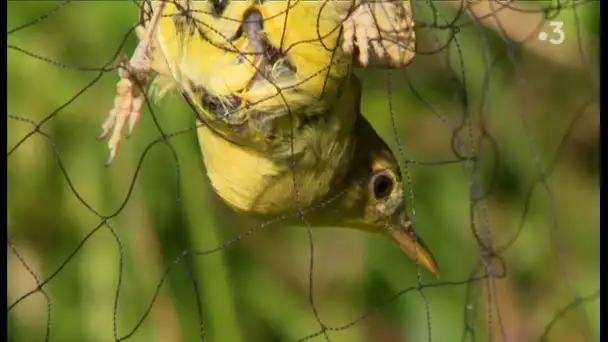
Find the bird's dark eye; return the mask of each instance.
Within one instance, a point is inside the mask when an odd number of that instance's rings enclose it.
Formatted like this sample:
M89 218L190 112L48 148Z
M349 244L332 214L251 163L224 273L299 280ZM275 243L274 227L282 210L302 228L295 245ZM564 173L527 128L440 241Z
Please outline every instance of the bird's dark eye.
M373 176L371 185L373 194L375 199L383 199L389 196L393 190L394 184L393 179L390 174L384 171L382 171L377 173Z
M213 0L212 2L215 16L216 15L221 15L224 10L229 2L229 0Z

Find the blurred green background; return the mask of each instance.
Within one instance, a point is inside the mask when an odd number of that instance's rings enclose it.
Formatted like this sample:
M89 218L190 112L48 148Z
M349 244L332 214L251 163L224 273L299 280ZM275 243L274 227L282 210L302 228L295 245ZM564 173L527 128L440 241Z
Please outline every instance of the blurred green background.
M599 1L560 11L552 20L563 22L564 43L556 45L537 39L538 31L553 34L554 27L540 15L506 9L500 25L492 21L462 26L451 42L449 29L425 28L419 29L419 55L407 69L389 73L385 70L366 71L361 74L365 87L362 111L397 152L394 126L407 158L420 163L409 163L415 224L441 265L441 280L421 272L423 284L436 284L419 292L417 267L384 237L343 229L314 230L313 302L321 321L329 327L347 327L326 333L330 341L460 341L469 325L476 341L537 341L561 309L573 303L576 293L584 297L599 292L599 112L598 101ZM178 94L151 106L155 117L164 133L183 131L165 143L150 144L161 136L147 108L132 138L124 140L114 164L104 168L108 153L105 141L96 140L113 100L118 73L78 70L73 67L99 67L112 60L124 37L139 17L137 7L130 1L73 1L47 18L14 33L10 31L61 4L54 1L8 1L7 151L11 150L34 126L16 117L38 122L55 113L40 129L52 139L35 133L7 156L8 213L7 228L8 306L36 287L36 282L52 277L43 287L50 300L50 310L44 295L37 291L8 310L8 341L44 341L48 329L51 341L108 341L129 335L131 341L197 341L203 329L206 341L293 341L321 331L309 298L310 250L307 229L285 229L279 224L261 228L241 240L234 238L255 225L236 216L211 193L197 145L192 112ZM599 341L599 298L567 311L551 326L548 341ZM480 246L472 231L473 221L481 240L490 245L504 261L507 277L466 282L482 258ZM462 123L460 153L477 153L478 182L492 193L471 213L472 162L424 164L457 159L452 150L453 131ZM436 2L437 20L452 20L458 2ZM434 11L426 2L416 2L415 18L431 24ZM181 256L184 250L212 250L230 241L234 242L210 254ZM132 33L119 54L130 55L137 41ZM533 187L539 176L538 163L550 174L544 183ZM463 107L461 74L465 75L468 106ZM521 5L537 10L552 3L537 1ZM13 47L56 61L59 66L27 55ZM489 138L479 145L482 117ZM508 49L498 29L511 41L520 49ZM100 76L99 80L69 104L69 100ZM111 217L106 227L96 212ZM501 273L499 261L493 260L494 271ZM309 341L327 340L323 333ZM449 48L431 54L449 41ZM395 124L391 121L389 102L393 109ZM348 325L369 312L369 317Z

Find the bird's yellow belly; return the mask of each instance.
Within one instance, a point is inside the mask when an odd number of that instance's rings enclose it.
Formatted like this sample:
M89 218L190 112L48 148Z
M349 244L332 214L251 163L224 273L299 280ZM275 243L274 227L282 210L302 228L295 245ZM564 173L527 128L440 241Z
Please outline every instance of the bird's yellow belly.
M297 212L298 207L303 208L309 206L327 193L328 189L327 177L314 177L310 172L296 173L296 179L298 191L297 198L294 189L294 177L288 162L272 160L252 149L236 145L214 133L210 128L203 126L197 131L208 176L215 192L232 208L243 213L259 216L280 215Z

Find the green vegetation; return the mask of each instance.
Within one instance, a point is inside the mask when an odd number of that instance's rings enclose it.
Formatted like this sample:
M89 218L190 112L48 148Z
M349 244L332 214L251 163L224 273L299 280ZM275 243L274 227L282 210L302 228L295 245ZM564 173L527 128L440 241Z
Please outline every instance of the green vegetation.
M563 20L566 40L560 47L531 38L509 59L504 41L495 31L472 24L462 28L448 50L432 55L420 54L407 70L390 73L391 99L389 104L387 71L364 72L365 95L361 110L398 151L392 127L396 127L406 159L418 161L403 169L411 180L415 226L440 263L443 284L419 291L417 267L389 240L371 234L334 228L312 230L314 251L313 300L320 319L329 327L346 327L326 332L331 341L428 341L429 326L433 341L460 341L468 318L478 340L488 340L490 326L499 342L502 329L508 341L536 341L559 311L574 301L573 291L585 297L599 290L599 107L597 99L597 60L599 29L599 2L577 6L578 22L568 8L552 20ZM308 230L271 225L235 240L257 224L235 216L211 191L197 146L194 114L178 94L145 110L132 138L124 140L114 164L104 167L108 154L105 141L96 140L113 100L117 73L74 69L98 67L113 61L121 42L138 17L136 5L125 1L70 2L48 18L7 36L8 79L7 142L9 151L35 127L20 117L37 123L49 118L42 128L11 152L7 159L8 305L37 286L30 270L41 280L54 277L43 287L51 302L50 341L109 341L132 333L130 341L198 341L203 328L207 342L293 341L321 330L309 298L310 243ZM12 308L8 315L8 341L43 341L47 328L47 305L42 293L34 293ZM569 311L553 325L548 341L599 341L599 299ZM483 252L471 229L473 220L480 240L496 251L506 265L507 277L466 283ZM8 31L58 6L60 2L8 1ZM479 183L492 192L470 215L473 161L432 165L421 163L455 160L452 141L463 155L477 153ZM420 30L420 50L432 51L449 39L450 31L428 28ZM453 129L463 122L461 53L469 101L465 124L453 142ZM586 61L579 60L576 25L580 26ZM484 117L489 138L480 145L480 112ZM136 44L132 33L119 53L128 56ZM545 184L533 186L539 177L538 162L548 173ZM445 16L456 8L448 2L436 4ZM439 281L421 270L422 283L433 284ZM432 22L430 9L418 12L420 20ZM53 64L24 54L13 46L49 59ZM67 102L99 76L99 80L72 102ZM159 128L165 133L184 132L155 143L161 135ZM500 261L494 259L492 270L502 274ZM488 70L486 58L501 58ZM352 326L348 324L369 312L369 316ZM323 333L309 341L325 341ZM565 65L561 54L572 56ZM527 207L527 193L534 188ZM568 139L563 138L573 122Z

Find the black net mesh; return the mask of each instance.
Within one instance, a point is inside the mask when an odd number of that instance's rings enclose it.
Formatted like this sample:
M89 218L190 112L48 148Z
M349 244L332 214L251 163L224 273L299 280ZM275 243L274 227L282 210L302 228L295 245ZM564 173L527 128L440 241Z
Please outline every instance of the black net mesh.
M95 138L113 103L117 79L116 57L131 54L138 41L134 33L142 3L129 1L8 1L7 50L7 196L8 340L13 341L104 341L108 340L167 341L599 341L599 1L412 1L418 48L413 62L403 69L357 69L363 84L362 112L400 160L409 214L442 268L439 280L410 261L388 238L352 229L286 227L285 218L301 216L304 223L311 208L257 223L234 213L214 194L207 179L195 129L202 124L179 93L156 103L148 100L133 136L123 141L118 157L106 168L107 143Z

